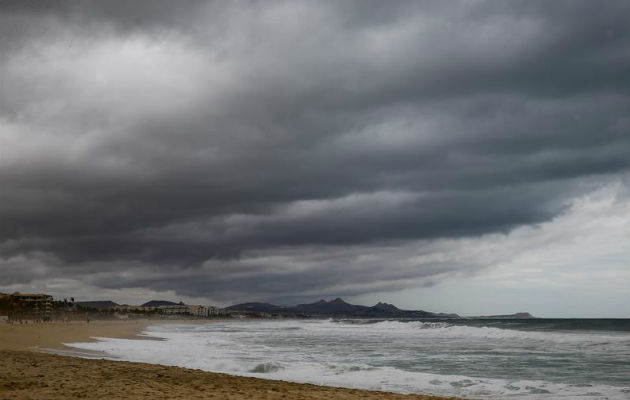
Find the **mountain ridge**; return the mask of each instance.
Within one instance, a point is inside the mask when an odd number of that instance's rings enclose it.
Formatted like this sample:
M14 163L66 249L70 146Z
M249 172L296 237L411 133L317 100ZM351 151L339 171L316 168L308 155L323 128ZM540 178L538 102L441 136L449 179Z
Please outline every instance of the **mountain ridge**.
M89 308L92 308L100 310L104 310L113 308L117 306L119 306L119 304L114 302L110 300L106 300L102 301L78 301L74 303L78 306Z
M141 307L152 307L169 306L178 305L179 303L174 302L170 301L160 300L151 300L141 305Z
M293 306L279 306L269 303L261 303L253 302L236 304L225 308L229 311L263 312L273 314L293 314L315 316L348 317L389 318L461 318L456 314L447 314L437 313L421 310L403 310L391 304L379 302L373 306L355 305L348 303L339 297L332 300L328 301L322 299L313 303L300 304Z

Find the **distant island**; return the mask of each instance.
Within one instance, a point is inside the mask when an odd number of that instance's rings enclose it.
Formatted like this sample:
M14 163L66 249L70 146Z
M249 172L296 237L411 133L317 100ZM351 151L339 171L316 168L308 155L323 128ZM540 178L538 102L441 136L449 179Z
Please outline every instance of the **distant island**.
M536 317L527 312L519 312L517 313L505 315L499 315L479 316L469 317L467 318L480 319L534 319L538 317Z

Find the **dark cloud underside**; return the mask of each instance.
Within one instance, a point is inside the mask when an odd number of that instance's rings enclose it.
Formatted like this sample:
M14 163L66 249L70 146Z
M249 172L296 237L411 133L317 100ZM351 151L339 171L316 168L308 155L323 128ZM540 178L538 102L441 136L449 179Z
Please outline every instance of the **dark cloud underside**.
M626 173L628 165L629 9L627 1L425 2L232 2L88 2L0 1L0 261L4 273L0 284L23 283L35 278L75 277L103 287L143 287L174 290L189 295L284 297L314 290L347 293L403 288L415 279L471 267L467 265L396 264L396 259L415 242L430 249L436 239L475 237L548 221L561 214L572 199ZM391 264L361 262L361 257L385 251ZM335 290L336 284L355 283Z

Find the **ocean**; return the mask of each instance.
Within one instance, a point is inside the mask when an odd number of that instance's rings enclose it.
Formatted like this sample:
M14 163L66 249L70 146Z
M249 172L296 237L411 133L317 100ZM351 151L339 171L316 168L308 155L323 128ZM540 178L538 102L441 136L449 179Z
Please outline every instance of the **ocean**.
M198 324L156 325L148 328L143 335L164 340L134 340L102 338L99 342L70 344L77 349L103 351L108 358L171 365L239 375L336 386L406 393L420 393L480 399L630 399L630 319L542 319L520 320L329 320L273 320L221 321Z

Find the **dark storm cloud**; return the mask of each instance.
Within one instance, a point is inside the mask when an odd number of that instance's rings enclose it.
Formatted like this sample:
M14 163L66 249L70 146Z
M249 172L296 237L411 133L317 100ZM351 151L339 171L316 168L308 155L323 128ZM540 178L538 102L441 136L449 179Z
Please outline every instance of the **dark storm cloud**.
M25 282L29 277L77 277L101 287L143 287L174 290L187 295L214 293L229 297L290 298L312 292L350 294L402 288L446 272L473 268L463 262L410 262L410 248L423 247L433 252L435 239L473 237L546 221L558 216L575 197L628 170L628 27L626 2L398 2L394 5L381 2L309 3L305 2L107 2L0 2L0 195L0 253L4 284ZM382 251L388 245L387 258L373 265L364 258Z

